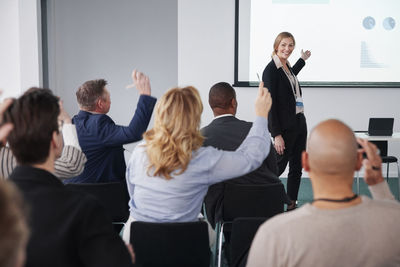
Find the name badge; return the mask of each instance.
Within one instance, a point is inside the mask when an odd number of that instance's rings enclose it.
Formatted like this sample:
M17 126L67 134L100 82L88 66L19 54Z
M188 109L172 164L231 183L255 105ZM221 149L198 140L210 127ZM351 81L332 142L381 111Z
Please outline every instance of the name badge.
M297 97L296 100L296 106L299 107L303 107L304 105L303 106L303 101L302 97Z

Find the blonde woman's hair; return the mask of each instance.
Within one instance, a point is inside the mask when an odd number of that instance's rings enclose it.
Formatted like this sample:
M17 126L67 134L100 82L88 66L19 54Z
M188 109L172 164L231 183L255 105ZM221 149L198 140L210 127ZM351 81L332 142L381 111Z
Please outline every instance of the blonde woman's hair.
M279 33L274 42L273 47L273 51L271 56L274 56L276 53L278 49L279 45L282 40L282 39L287 38L291 38L293 41L294 46L295 44L295 39L293 35L291 33L287 32L282 32L280 33Z
M148 174L151 170L153 176L161 176L168 180L172 178L171 173L178 170L175 174L179 175L185 171L191 159L193 151L201 147L204 139L199 130L200 124L200 120L203 107L199 93L196 88L190 86L188 87L171 89L166 92L157 104L155 110L155 117L154 128L143 134L146 141L146 151L149 159Z

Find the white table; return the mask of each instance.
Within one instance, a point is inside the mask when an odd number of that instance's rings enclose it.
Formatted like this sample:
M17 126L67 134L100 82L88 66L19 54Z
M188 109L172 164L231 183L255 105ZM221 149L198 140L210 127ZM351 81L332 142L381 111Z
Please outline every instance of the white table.
M366 132L355 132L355 136L360 138L367 139L370 141L400 141L400 132L396 132L391 136L371 136L366 134Z

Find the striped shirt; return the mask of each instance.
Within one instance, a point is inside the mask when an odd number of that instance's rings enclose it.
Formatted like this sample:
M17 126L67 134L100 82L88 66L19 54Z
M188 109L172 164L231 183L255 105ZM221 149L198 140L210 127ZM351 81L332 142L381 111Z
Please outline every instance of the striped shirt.
M80 148L79 143L77 138L76 129L73 124L64 124L62 130L64 142L64 147L60 158L56 159L55 164L55 176L61 179L65 179L77 176L83 172L84 167L87 160L85 155ZM9 176L17 165L17 161L9 147L0 147L0 178L8 178Z

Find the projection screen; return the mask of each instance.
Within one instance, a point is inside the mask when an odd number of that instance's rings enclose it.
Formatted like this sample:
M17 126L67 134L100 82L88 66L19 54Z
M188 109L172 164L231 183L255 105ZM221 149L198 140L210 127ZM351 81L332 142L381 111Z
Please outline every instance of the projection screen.
M263 70L271 59L272 48L274 40L278 33L285 31L291 32L296 40L296 46L289 60L291 64L295 63L300 56L301 49L310 50L312 55L298 77L303 86L327 87L400 87L400 31L399 27L400 19L400 0L236 0L235 71L235 86L252 86L258 83L257 73L261 78Z

